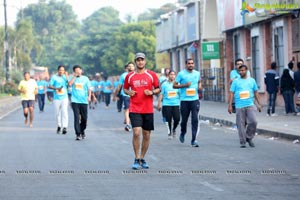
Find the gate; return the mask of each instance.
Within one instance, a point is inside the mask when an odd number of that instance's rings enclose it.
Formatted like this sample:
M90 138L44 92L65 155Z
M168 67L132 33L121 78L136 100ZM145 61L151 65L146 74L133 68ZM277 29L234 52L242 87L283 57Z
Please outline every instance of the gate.
M200 70L202 82L203 89L202 93L203 97L204 100L220 102L225 102L225 83L224 68L211 68L207 69L204 69Z

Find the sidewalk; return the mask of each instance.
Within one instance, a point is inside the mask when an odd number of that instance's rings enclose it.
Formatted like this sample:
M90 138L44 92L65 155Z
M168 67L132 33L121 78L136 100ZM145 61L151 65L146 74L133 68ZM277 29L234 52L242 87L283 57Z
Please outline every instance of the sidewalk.
M20 108L21 108L21 101L19 96L15 96L9 97L10 96L6 97L1 97L0 100L0 119L1 119L7 115L11 112L12 112Z
M276 107L276 112L279 116L270 117L266 115L267 109L265 105L261 113L257 112L257 120L258 124L257 131L258 134L264 135L276 138L281 138L291 140L300 140L300 116L288 115L284 115L284 107ZM204 120L208 120L212 123L218 123L227 126L231 126L231 127L235 126L236 117L235 114L229 114L227 110L228 108L228 104L224 103L208 101L201 101L200 112L200 119Z

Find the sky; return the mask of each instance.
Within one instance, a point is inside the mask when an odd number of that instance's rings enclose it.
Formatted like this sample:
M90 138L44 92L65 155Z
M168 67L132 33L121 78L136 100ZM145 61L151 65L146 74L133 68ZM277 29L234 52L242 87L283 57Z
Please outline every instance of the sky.
M91 15L95 11L102 7L109 6L113 6L115 9L119 10L121 19L122 20L125 18L126 14L131 14L135 16L143 12L148 8L158 8L163 5L167 3L174 3L178 0L65 0L68 4L72 5L73 9L79 20L81 20ZM38 2L38 0L6 0L7 8L7 21L9 26L13 26L16 20L16 16L19 10L25 7L29 4ZM0 25L4 25L4 11L3 0L0 0Z

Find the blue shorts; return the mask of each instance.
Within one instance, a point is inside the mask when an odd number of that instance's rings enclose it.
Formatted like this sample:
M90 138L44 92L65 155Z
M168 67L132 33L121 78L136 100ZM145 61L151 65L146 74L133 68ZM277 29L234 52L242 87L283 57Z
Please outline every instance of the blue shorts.
M130 101L130 97L126 96L121 97L123 98L123 103L124 107L123 108L124 110L129 109Z

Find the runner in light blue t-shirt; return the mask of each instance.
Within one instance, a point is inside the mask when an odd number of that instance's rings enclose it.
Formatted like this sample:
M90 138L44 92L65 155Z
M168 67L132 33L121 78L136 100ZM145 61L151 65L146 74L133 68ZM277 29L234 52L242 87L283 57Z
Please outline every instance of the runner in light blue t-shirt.
M67 133L68 123L68 106L69 102L68 95L68 74L65 70L65 68L63 65L59 65L57 69L58 70L57 74L52 76L50 81L49 84L49 88L53 89L54 99L53 97L53 102L55 110L55 115L57 122L57 134L61 133L61 131L63 135Z
M161 92L158 99L158 103L157 106L158 110L162 110L166 123L168 130L168 138L171 139L176 137L176 129L179 123L180 119L180 114L179 105L180 107L179 89L177 89L173 88L174 81L176 76L176 72L172 70L170 70L168 74L168 80L164 82L161 86Z
M86 137L85 130L87 125L88 111L88 104L91 100L91 88L90 90L91 85L90 81L88 77L82 75L82 70L81 66L77 65L76 64L73 68L73 75L72 80L71 78L68 85L72 87L72 107L74 115L74 127L76 136L76 140L80 140L85 138Z
M254 97L257 102L257 108L260 113L261 111L261 107L259 101L258 87L254 79L250 77L248 77L247 73L248 69L246 65L239 65L239 73L241 77L234 79L231 85L230 90L229 100L228 111L231 115L233 109L232 106L233 99L235 100L236 112L236 122L237 124L241 148L246 148L246 142L248 142L250 147L255 147L255 146L252 140L255 135L257 124L255 113L254 104Z
M179 139L182 144L185 140L185 135L187 131L187 124L190 113L191 113L192 131L192 138L191 143L192 147L200 147L196 139L200 129L198 125L199 119L200 102L199 99L198 91L202 89L200 72L194 69L194 60L190 58L186 60L186 68L178 73L174 83L173 87L180 89L180 98L181 102L180 106L181 118L181 133Z

